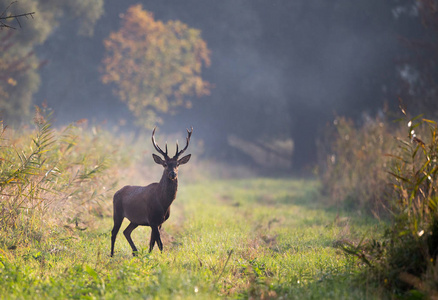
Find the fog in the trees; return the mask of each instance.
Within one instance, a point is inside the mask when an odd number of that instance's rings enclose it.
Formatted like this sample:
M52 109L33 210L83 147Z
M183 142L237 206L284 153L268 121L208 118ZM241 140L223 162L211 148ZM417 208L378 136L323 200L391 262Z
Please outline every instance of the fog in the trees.
M191 27L199 29L211 52L211 67L203 69L203 77L213 85L210 96L192 99L192 109L180 108L175 115L162 115L164 123L158 124L163 133L179 132L183 134L186 127L193 126L195 130L194 137L204 140L205 157L224 159L233 162L255 163L250 154L256 148L293 162L286 166L297 170L313 164L316 159L316 141L318 132L337 114L347 115L359 123L365 115L374 115L383 109L385 103L391 108L397 107L399 60L407 51L400 42L400 36L420 36L424 31L415 8L415 1L361 1L353 3L343 0L324 1L320 0L276 1L257 0L217 1L172 0L168 1L140 1L145 9L153 13L158 21L179 20ZM36 48L37 57L46 63L40 68L41 82L38 92L34 96L34 103L39 104L45 101L54 109L57 125L85 118L97 124L104 123L111 128L117 125L120 131L136 131L132 116L127 107L112 92L111 86L102 84L100 68L104 52L103 40L120 27L120 15L138 1L108 1L104 2L103 15L95 23L93 35L78 34L78 16L62 19L45 42ZM294 144L293 157L290 145Z

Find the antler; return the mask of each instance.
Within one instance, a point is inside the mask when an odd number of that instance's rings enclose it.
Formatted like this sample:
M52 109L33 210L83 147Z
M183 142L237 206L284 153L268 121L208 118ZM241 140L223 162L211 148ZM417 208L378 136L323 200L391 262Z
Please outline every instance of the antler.
M192 126L190 132L187 128L188 137L187 135L186 141L186 145L179 153L178 150L178 141L176 144L176 153L174 157L174 158L178 158L187 148L189 144L191 135L193 132L193 128Z
M165 145L165 150L166 150L165 152L163 151L162 150L157 144L155 140L154 134L155 134L156 127L155 127L152 133L152 142L154 146L154 147L157 151L158 152L164 156L164 158L168 158L167 142Z

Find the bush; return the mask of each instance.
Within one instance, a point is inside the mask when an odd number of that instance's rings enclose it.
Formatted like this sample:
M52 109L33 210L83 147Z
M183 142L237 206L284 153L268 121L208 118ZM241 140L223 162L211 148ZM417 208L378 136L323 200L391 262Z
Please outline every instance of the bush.
M54 223L64 225L73 224L77 227L81 220L85 221L88 216L102 214L105 206L102 202L108 190L111 190L115 183L109 173L109 159L107 153L112 153L117 149L116 145L107 143L104 135L96 135L84 132L81 128L71 125L61 130L53 129L50 122L50 115L37 107L34 120L35 130L25 129L20 130L6 129L1 122L0 139L0 242L8 243L8 247L13 247L22 242L26 242L36 238L40 239L48 232L47 227Z
M397 145L392 134L393 128L386 122L378 117L357 128L351 120L341 117L334 119L334 126L329 128L319 146L320 167L319 174L322 184L322 192L328 196L326 200L343 207L377 214L381 212L384 207L388 206L388 176L387 169L389 161L386 155L393 152Z
M438 137L438 124L434 121L425 119L420 116L411 119L406 114L400 121L401 126L397 129L396 148L391 143L386 149L390 150L386 156L391 159L375 174L381 174L384 183L383 187L375 192L377 197L379 192L389 196L384 204L392 217L392 221L382 241L370 240L365 240L359 245L343 242L337 245L350 255L354 255L371 268L375 279L395 293L403 293L407 292L412 296L416 295L421 297L426 296L430 298L438 297L438 265L436 261L438 253ZM340 149L345 153L355 153L358 145L363 145L363 140L346 146L353 149ZM369 161L371 166L369 171L379 167L380 161L377 157L378 164ZM400 137L403 130L407 131L404 137ZM351 191L360 189L351 186ZM360 131L358 137L364 138ZM335 146L341 143L335 140ZM348 164L343 162L348 171ZM370 182L366 181L362 183L366 185ZM358 157L352 155L350 159ZM365 136L365 141L370 139ZM381 186L376 185L376 190Z
M399 138L400 155L393 155L394 163L390 173L393 177L392 184L394 195L392 210L394 217L393 225L387 236L391 242L387 256L388 267L398 276L392 280L397 287L406 285L418 289L430 296L438 296L438 266L436 262L438 251L438 211L437 207L438 201L438 127L437 122L419 117L410 119L406 116L405 120L408 130L407 139Z
M394 165L389 173L393 176L392 185L395 195L396 201L393 206L393 213L400 219L400 223L412 232L419 232L426 227L430 226L437 215L438 193L438 186L437 182L438 170L438 142L437 138L438 130L437 123L431 120L423 119L420 116L406 122L409 130L408 136L409 140L401 138L398 139L400 150L400 154L391 156L394 158ZM417 136L419 130L421 133ZM423 136L422 139L418 136Z

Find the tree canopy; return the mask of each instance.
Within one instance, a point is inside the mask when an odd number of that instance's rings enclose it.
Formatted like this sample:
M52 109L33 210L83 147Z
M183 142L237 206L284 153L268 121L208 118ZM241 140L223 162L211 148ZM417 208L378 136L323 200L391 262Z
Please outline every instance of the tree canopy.
M102 82L106 84L114 83L114 92L122 101L126 103L137 119L138 124L150 128L154 122L161 122L159 114L175 112L176 107L191 107L190 97L209 94L210 84L201 78L202 66L210 66L210 52L205 41L201 37L201 32L179 21L169 21L165 23L155 19L152 13L145 10L138 4L130 7L125 14L121 15L122 23L120 29L116 32L112 32L104 42L106 52L102 64Z
M62 22L75 19L77 29L77 33L83 35L92 35L94 25L103 12L103 0L68 1L48 0L22 0L18 1L0 1L0 12L3 16L2 27L12 27L18 30L0 30L0 117L8 122L18 121L30 114L33 94L37 91L40 83L40 78L38 70L42 63L35 53L35 48L45 42L50 35ZM21 29L17 28L17 18L8 16L20 15L32 12L32 18L20 18L18 24Z

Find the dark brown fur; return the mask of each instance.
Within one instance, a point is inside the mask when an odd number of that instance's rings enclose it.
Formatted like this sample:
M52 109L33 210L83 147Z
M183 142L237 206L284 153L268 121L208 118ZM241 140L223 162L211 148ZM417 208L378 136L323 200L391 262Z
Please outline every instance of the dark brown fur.
M162 176L160 182L151 184L147 186L126 186L116 192L113 198L113 205L114 211L113 215L114 221L111 238L111 256L113 256L115 240L124 218L128 219L130 223L123 232L133 251L133 255L136 255L137 249L131 238L132 231L139 226L150 226L152 230L149 247L149 252L151 252L156 242L160 250L163 250L159 229L164 222L170 217L170 207L176 196L178 185L178 166L187 163L191 156L190 154L180 159L177 158L185 151L189 143L190 137L192 132L188 132L187 145L182 151L178 152L178 147L175 155L172 159L167 156L167 144L165 153L156 144L154 138L155 128L152 137L152 141L158 152L164 156L164 160L157 155L153 154L154 161L164 167L164 171Z

